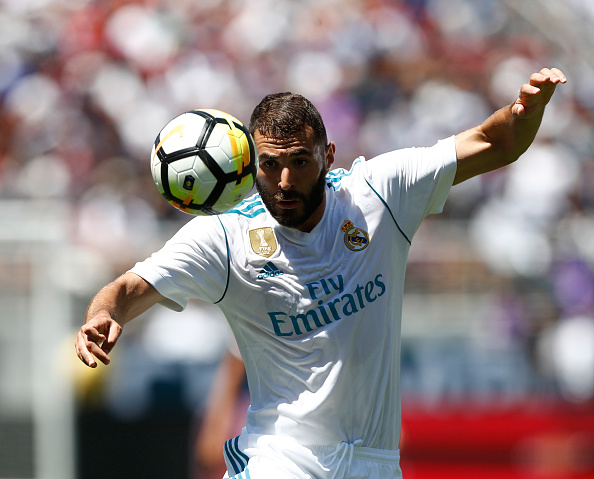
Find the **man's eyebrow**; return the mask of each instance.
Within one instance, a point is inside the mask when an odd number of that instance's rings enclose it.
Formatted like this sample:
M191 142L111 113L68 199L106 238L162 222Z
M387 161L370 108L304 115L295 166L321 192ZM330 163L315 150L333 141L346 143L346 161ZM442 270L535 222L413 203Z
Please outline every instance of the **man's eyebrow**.
M311 156L312 154L309 149L303 147L295 149L283 154L275 154L263 153L258 155L260 160L264 159L265 160L273 160L277 159L281 156L287 156L291 157L302 156Z
M262 154L258 154L259 161L260 160L273 160L277 158L277 156L264 153L260 153Z
M312 154L309 149L305 148L306 147L302 147L295 150L291 151L290 151L288 155L293 157L294 156L305 156L312 155Z

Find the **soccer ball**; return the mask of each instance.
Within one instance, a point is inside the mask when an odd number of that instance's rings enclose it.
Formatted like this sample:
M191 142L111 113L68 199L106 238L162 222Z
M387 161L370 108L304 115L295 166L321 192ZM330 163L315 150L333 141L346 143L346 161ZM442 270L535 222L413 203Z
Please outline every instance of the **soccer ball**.
M247 128L239 120L228 114L214 109L197 109L183 113L172 120L159 132L153 146L151 156L151 172L156 185L161 194L170 204L184 212L196 215L216 215L231 209L244 199L254 185L258 167L258 159L254 141Z

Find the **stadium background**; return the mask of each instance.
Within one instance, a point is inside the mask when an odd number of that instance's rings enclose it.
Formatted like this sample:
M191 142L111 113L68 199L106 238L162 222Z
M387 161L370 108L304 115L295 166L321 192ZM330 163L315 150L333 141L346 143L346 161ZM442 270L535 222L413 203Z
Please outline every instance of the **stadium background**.
M536 143L518 164L455 187L443 214L429 219L421 228L411 250L403 329L403 467L406 479L489 477L565 479L594 477L594 87L594 4L589 0L252 0L106 1L77 0L1 0L0 5L0 443L0 478L23 479L206 477L191 459L192 442L215 368L225 348L228 333L209 306L195 303L181 316L157 308L127 327L110 367L87 371L75 358L72 343L92 293L152 251L189 218L166 204L153 186L148 166L151 143L161 126L184 109L213 106L248 121L250 111L265 93L290 89L307 95L318 105L337 144L337 165L345 168L359 154L369 157L390 149L426 145L479 123L494 109L512 101L528 75L544 66L560 66L570 79L554 97Z

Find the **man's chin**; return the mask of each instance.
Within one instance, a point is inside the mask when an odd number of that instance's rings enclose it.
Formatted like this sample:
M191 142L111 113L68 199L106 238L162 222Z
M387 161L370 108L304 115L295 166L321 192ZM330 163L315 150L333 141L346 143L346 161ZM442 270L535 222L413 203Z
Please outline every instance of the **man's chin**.
M283 226L292 228L296 228L305 222L306 219L303 214L299 214L296 210L277 210L272 215L279 224Z

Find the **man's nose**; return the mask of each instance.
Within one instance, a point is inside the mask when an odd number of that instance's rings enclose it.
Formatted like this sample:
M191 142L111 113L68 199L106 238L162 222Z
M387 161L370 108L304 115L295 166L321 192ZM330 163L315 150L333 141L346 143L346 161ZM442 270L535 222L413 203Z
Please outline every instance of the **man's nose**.
M293 180L293 173L289 167L284 167L281 171L279 182L279 188L283 190L287 190L291 189L294 185Z

